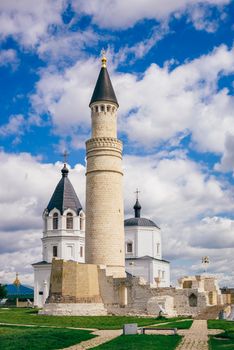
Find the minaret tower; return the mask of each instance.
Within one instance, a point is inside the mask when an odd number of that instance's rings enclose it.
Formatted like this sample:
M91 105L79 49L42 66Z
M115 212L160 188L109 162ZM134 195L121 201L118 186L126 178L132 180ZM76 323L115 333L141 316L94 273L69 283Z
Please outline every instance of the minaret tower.
M124 229L123 196L122 179L123 175L122 168L122 142L117 139L117 114L118 104L106 66L106 58L103 52L102 59L102 64L98 79L89 105L91 109L92 129L92 136L86 143L87 168L86 179L86 263L94 264L107 265L107 274L111 274L115 277L125 277Z

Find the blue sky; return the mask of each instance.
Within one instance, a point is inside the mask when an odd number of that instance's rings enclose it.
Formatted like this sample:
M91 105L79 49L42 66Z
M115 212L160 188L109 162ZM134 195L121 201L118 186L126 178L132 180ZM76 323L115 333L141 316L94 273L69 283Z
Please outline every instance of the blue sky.
M85 143L90 133L90 114L88 105L100 68L100 52L103 47L107 52L109 73L120 105L118 117L119 138L124 141L124 166L125 176L124 191L126 216L132 215L135 187L140 188L144 216L152 218L161 226L164 239L164 257L171 261L173 281L184 274L201 272L201 256L210 255L210 272L216 273L223 285L233 285L234 247L234 195L233 180L234 158L232 151L234 146L234 46L234 2L227 0L181 0L167 1L157 0L133 1L41 0L34 10L29 0L22 3L13 0L0 4L0 97L1 181L4 185L0 192L0 202L1 212L7 212L0 225L0 278L9 283L18 270L24 282L31 283L32 279L31 263L40 260L41 215L59 178L63 151L68 149L71 179L83 205L85 201Z

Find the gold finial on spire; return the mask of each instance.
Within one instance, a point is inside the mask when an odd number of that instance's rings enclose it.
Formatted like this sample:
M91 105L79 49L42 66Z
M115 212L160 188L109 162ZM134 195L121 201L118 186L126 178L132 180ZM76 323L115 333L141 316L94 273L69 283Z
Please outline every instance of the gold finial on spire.
M101 60L102 64L101 68L102 67L106 68L106 64L107 60L106 56L106 52L103 48L101 51L102 59Z
M19 287L21 283L20 282L19 277L18 279L18 275L20 274L16 273L16 277L14 282L12 283L17 287Z

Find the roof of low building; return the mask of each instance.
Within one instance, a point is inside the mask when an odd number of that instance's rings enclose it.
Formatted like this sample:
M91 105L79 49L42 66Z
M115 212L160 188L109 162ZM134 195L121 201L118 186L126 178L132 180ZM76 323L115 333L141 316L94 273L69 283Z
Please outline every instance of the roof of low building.
M26 286L21 284L19 285L18 286L13 283L14 284L10 284L6 285L7 294L7 298L33 298L34 291L33 287Z
M81 204L73 187L68 177L69 170L67 168L65 163L64 166L62 170L61 171L62 175L61 179L57 185L53 194L47 207L48 212L49 212L55 208L59 210L62 215L66 209L70 209L74 210L77 214L82 210L82 208Z
M41 262L33 263L32 266L41 265L50 265L52 264L45 261L39 261Z
M148 255L144 255L146 256L138 257L127 257L124 259L129 260L154 260L167 263L170 264L170 262L164 259L159 259L152 257Z
M126 219L124 222L124 226L137 226L150 227L154 227L159 228L153 221L146 218L138 217L134 217L132 218Z
M111 82L106 65L106 58L102 58L102 63L103 63L99 74L93 94L89 105L93 104L95 102L104 101L108 101L114 103L119 107L118 102Z

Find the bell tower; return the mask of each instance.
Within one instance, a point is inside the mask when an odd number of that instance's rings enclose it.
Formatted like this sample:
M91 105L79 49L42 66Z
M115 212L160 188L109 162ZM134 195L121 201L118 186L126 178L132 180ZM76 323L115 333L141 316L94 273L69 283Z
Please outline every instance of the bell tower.
M87 172L86 173L86 242L85 247L86 263L91 264L106 265L108 274L112 274L115 277L125 277L124 230L123 193L122 177L123 179L122 164L122 142L117 139L117 110L119 106L115 94L106 66L107 60L103 52L101 69L96 84L89 106L91 109L92 131L91 139L86 142Z

